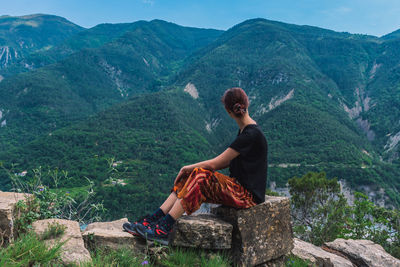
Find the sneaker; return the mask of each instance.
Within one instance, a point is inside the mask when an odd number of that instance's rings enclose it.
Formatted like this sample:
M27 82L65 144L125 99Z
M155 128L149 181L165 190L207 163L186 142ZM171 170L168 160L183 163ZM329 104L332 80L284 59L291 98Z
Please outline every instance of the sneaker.
M123 229L127 232L131 234L136 236L140 236L137 231L137 228L140 224L140 226L149 227L153 224L157 223L157 222L152 220L152 216L148 214L146 215L137 221L133 223L129 223L129 222L123 224Z
M134 223L126 222L128 223L124 223L123 226L122 226L125 231L131 234L136 236L140 236L136 231L136 225Z
M167 227L161 224L155 224L157 225L152 225L149 227L140 227L140 226L136 228L138 234L139 232L140 236L146 239L151 241L155 241L163 245L168 245L169 241L168 240L169 235L172 231L172 229L168 230Z

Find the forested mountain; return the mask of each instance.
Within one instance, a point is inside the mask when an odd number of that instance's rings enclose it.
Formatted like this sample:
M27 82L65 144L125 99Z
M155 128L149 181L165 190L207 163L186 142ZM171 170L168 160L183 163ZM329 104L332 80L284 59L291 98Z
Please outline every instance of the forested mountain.
M222 151L233 139L237 132L237 126L227 115L220 102L221 95L228 87L239 86L245 89L251 100L250 113L262 128L269 142L269 167L268 183L274 182L283 187L289 177L302 175L308 171L325 171L330 176L347 180L353 188L361 190L364 185L378 192L382 188L385 192L388 204L396 206L400 204L399 154L400 128L399 114L400 100L400 40L395 33L379 38L372 36L343 33L307 26L299 26L261 19L244 21L225 32L184 27L158 20L149 22L141 21L129 24L103 24L90 29L80 31L48 50L31 53L24 59L35 63L36 69L23 73L14 65L14 73L0 83L0 159L8 169L17 162L15 173L41 166L68 170L70 178L59 182L71 191L87 186L85 176L95 181L98 200L104 200L111 217L122 215L136 215L152 209L167 195L175 174L181 165L211 157ZM10 185L4 172L0 178L3 189ZM106 161L113 157L117 162Z
M0 112L2 112L2 122L4 127L0 133L0 149L5 150L18 145L25 144L41 134L48 134L54 130L85 118L89 115L106 108L113 104L126 100L129 96L142 93L157 91L161 85L166 84L182 63L184 57L213 40L219 35L221 31L187 28L165 22L156 20L151 22L138 22L133 25L118 38L97 48L87 48L82 44L89 43L95 43L100 39L98 34L85 34L87 41L80 39L78 46L81 50L54 64L6 78L0 84ZM106 36L110 27L101 27ZM68 44L74 43L80 38L74 37ZM49 54L53 54L53 50L49 50ZM87 36L93 36L92 40Z
M18 17L6 16L0 16L0 75L5 76L9 72L6 69L17 61L22 61L28 54L36 52L51 49L52 47L61 43L66 39L85 29L63 18L57 16L38 14L34 15L22 16ZM22 67L28 69L32 68L32 66L27 64Z

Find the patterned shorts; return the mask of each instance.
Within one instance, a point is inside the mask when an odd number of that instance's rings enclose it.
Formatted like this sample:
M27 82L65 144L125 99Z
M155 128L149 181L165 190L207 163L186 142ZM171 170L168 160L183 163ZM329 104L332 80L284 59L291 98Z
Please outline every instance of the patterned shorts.
M186 213L189 215L198 209L203 202L219 204L232 207L241 208L248 208L256 205L256 204L251 193L238 183L235 178L230 177L217 172L215 172L201 168L196 168L186 177L182 177L172 189L177 194Z

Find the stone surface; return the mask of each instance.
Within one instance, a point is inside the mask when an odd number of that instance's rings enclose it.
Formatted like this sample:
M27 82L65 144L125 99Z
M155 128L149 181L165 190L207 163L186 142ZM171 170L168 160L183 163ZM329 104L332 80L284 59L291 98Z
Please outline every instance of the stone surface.
M356 240L350 239L346 240L341 238L339 238L333 241L325 243L324 245L329 248L340 252L346 255L356 266L381 267L400 267L400 261L389 254L383 249L381 245L375 243L369 240Z
M74 221L59 219L46 219L44 220L35 221L32 225L35 232L40 235L52 224L57 223L66 227L63 235L57 238L51 239L45 241L47 245L52 246L57 242L62 242L66 241L66 243L62 245L61 250L61 259L64 264L77 264L91 261L91 257L89 251L85 248L80 229L78 222Z
M175 246L190 247L208 249L230 249L232 240L232 225L222 220L211 214L197 214L199 215L185 216L179 218L175 224L173 232L172 231L169 245Z
M0 192L0 246L6 244L10 241L12 241L15 234L14 228L15 210L15 206L17 202L21 200L26 201L33 196L30 194L19 193L9 192Z
M146 243L143 239L134 236L126 232L124 232L122 227L123 223L128 222L128 218L124 218L119 220L108 222L97 222L89 224L82 235L85 243L86 248L90 249L94 248L103 247L107 247L111 249L116 249L124 247L129 247L129 248L139 252L144 252L146 248Z
M289 253L293 247L293 237L291 221L289 198L285 197L267 196L265 202L248 209L237 209L226 207L219 207L212 211L226 221L233 224L232 247L231 251L234 261L237 266L253 266L265 263L278 258Z
M322 248L296 238L294 238L294 247L291 252L294 255L302 259L311 261L311 263L318 267L353 267L352 262L345 258L326 251L322 249Z

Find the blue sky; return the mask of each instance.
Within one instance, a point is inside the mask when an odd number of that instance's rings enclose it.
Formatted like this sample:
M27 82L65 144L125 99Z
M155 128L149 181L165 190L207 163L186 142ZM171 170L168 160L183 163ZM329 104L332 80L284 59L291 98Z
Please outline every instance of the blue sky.
M379 36L389 33L400 28L400 0L212 0L116 0L4 0L0 0L0 15L23 15L37 13L52 14L62 16L83 27L92 27L100 23L132 22L140 20L162 19L182 25L206 28L227 29L247 19L254 18L262 18L303 25L311 25L334 30L355 33L369 34Z

